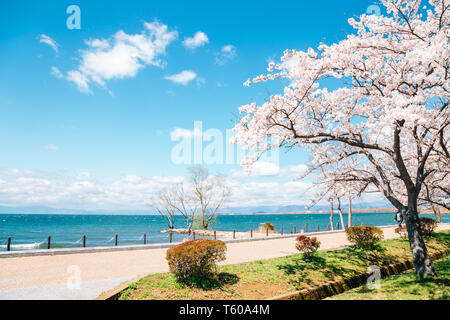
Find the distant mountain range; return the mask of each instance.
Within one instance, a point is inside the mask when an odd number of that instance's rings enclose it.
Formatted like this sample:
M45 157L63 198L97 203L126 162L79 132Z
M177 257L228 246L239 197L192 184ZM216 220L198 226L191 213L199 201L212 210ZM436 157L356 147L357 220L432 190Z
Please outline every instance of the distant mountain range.
M55 208L43 206L28 206L24 207L4 206L0 206L0 214L98 214L121 215L142 215L157 214L149 210L127 210L123 209L117 210L91 210L77 209ZM306 212L318 212L322 211L329 212L331 206L327 205L317 205L309 209L306 205L288 205L284 206L258 206L236 207L230 207L219 210L223 214L268 213L283 213ZM393 207L386 202L382 201L377 201L373 202L365 202L352 204L353 211L372 209L385 208L391 208ZM348 207L346 203L345 205L342 205L342 210L346 211ZM335 206L335 210L337 213L337 209Z

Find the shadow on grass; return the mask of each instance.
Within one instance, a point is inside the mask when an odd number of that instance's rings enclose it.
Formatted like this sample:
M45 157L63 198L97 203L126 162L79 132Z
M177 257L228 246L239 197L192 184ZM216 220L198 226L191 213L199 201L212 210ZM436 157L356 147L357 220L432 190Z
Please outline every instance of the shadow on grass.
M354 246L352 246L347 249L341 252L345 255L344 259L348 261L352 261L356 263L361 266L365 266L371 264L382 266L391 264L399 262L399 256L392 254L388 254L386 249L377 244L372 247L367 247L363 248Z
M222 272L210 277L201 277L193 276L183 283L190 287L194 287L199 289L208 290L217 290L222 288L223 286L236 284L239 280L239 277L237 275L224 272Z
M450 233L434 233L429 237L424 238L427 239L435 239L436 242L440 244L443 244L447 246L450 246Z
M336 279L338 277L344 277L355 273L353 269L345 267L336 263L334 264L320 256L315 256L309 259L299 258L294 259L290 262L278 265L278 270L283 270L286 275L292 276L289 281L295 288L302 288L304 284L311 285L316 284L317 280L324 277L330 280ZM316 274L315 271L319 271L320 275Z
M370 265L388 265L399 261L399 257L389 253L381 245L377 244L368 248L362 248L354 246L339 251L316 255L312 258L306 261L304 257L298 257L277 266L278 269L283 271L286 275L290 276L290 283L297 288L302 288L305 284L310 285L314 285L320 282L340 279L350 277L362 272Z
M292 259L292 263L284 263L277 266L278 270L283 270L286 275L291 275L295 274L300 271L304 271L303 270L308 267L306 263L302 258Z

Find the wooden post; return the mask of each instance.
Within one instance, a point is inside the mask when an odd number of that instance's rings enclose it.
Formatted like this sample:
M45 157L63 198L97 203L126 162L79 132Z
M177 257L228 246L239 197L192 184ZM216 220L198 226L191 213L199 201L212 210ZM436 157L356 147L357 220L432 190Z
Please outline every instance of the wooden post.
M283 226L281 226L281 230L280 231L281 235L283 235Z
M233 239L235 239L235 230L233 230Z
M7 241L6 250L9 251L10 251L11 241L11 237L8 237Z
M266 237L268 237L268 233L269 229L267 227L266 229Z
M145 246L146 242L146 233L144 233L143 238L143 243Z
M294 234L296 234L297 233L296 226L294 226Z
M84 249L86 246L86 235L83 235L82 239L83 247Z
M320 226L318 224L317 229L317 231L320 232Z
M340 225L338 220L337 225L337 230L341 229L340 228Z
M216 240L217 239L216 230L214 230L214 239Z
M253 238L253 231L251 228L250 233L250 237Z
M47 245L47 249L50 249L51 245L51 236L48 236Z
M169 243L172 243L172 232L173 231L169 230Z
M330 231L330 224L328 224L328 231Z
M308 223L306 223L305 226L305 233L308 233Z
M118 236L119 235L115 234L115 246L119 245L118 244Z
M195 231L193 231L193 240L195 240Z

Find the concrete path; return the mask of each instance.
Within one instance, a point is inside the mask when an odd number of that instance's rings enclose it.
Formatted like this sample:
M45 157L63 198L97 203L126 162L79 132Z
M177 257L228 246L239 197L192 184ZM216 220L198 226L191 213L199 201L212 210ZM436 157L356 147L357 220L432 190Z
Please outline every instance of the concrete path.
M165 259L166 249L149 249L143 250L69 254L65 255L20 257L16 258L0 258L0 299L93 299L102 293L115 287L122 283L131 279L153 273L168 272L168 267ZM286 238L282 239L264 240L247 242L227 243L227 259L221 264L233 264L237 263L284 256L297 253L294 244L294 238ZM321 250L336 248L348 245L344 231L343 232L314 235L321 241ZM385 239L397 237L392 226L383 228ZM437 230L450 229L450 224L441 224Z

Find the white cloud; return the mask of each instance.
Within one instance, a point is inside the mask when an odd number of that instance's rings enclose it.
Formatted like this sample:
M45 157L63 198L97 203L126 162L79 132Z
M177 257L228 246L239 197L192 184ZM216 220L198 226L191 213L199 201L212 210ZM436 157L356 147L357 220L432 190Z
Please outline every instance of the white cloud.
M94 209L148 209L145 204L151 196L163 188L177 182L182 181L182 177L163 177L155 176L147 178L136 175L126 175L112 182L101 182L91 179L91 175L86 172L82 172L75 176L59 175L16 169L1 169L0 178L5 183L0 183L0 205L22 206L37 205L65 208Z
M138 183L142 181L142 177L135 175L125 175L122 179L123 182L134 184Z
M149 209L146 205L151 197L156 194L162 189L185 179L179 176L159 176L145 177L134 174L129 174L110 182L102 182L92 178L88 172L81 172L73 176L68 175L52 174L23 169L0 169L0 205L21 206L37 205L74 209ZM232 178L227 180L232 192L228 203L228 207L271 206L309 204L309 200L315 197L316 190L313 184L301 181L281 181L270 178L266 181ZM379 200L381 196L378 194L364 197L354 202ZM275 167L268 166L260 172L267 174L275 173Z
M233 180L230 181L232 192L229 203L230 207L264 206L300 205L299 204L309 203L309 199L315 195L311 185L306 183L292 182L284 182L266 181L262 182Z
M27 169L7 168L0 168L0 175L5 175L10 177L29 176L33 176L37 174L38 173L34 170Z
M53 66L51 68L51 74L55 76L56 78L60 79L64 77L63 75L57 67Z
M278 165L270 162L258 161L259 162L255 162L248 173L242 169L234 170L231 171L232 175L233 178L252 177L271 177L276 176L280 173L280 169Z
M49 45L57 54L58 52L58 45L56 41L50 37L46 35L42 34L41 34L39 42L42 43Z
M183 70L185 71L181 71L180 73L169 76L165 76L164 79L169 80L177 84L180 84L186 86L197 77L197 74L194 72L190 70Z
M223 47L222 48L220 52L216 53L216 63L219 65L223 65L227 63L229 61L233 59L237 56L237 52L236 47L230 44Z
M281 170L280 174L286 176L294 178L298 178L307 172L308 168L308 166L303 164L298 164L300 165L291 165L286 167Z
M240 178L251 177L255 178L266 177L279 177L292 179L296 179L302 176L308 170L308 166L303 164L295 165L290 165L286 167L281 168L276 164L272 162L262 161L258 161L254 163L249 172L243 169L232 169L230 172L233 178Z
M58 150L58 147L52 144L48 144L44 146L44 148L45 150L54 151Z
M73 70L68 72L66 78L67 80L75 83L76 84L79 91L85 93L92 93L89 86L89 78L79 71L75 70Z
M135 34L128 34L121 30L117 32L111 37L107 39L91 39L86 41L87 49L80 50L81 55L80 59L80 63L77 69L68 71L65 77L68 81L75 83L78 89L84 93L91 93L90 85L95 84L106 89L106 81L113 79L122 79L136 76L138 71L148 66L154 66L161 67L165 64L160 57L164 55L167 47L170 43L176 39L178 35L177 31L169 31L168 26L157 21L150 23L144 22L144 29L141 33Z
M267 162L256 162L252 169L252 175L257 176L274 176L278 174L280 169L279 166L273 163Z
M202 85L206 83L206 80L205 79L201 77L197 77L196 81L196 85L198 88L202 86Z
M77 175L76 179L78 180L87 181L85 180L90 180L91 176L89 172L81 172Z
M173 141L177 141L181 139L189 139L195 137L201 137L203 133L202 132L199 128L195 128L192 130L185 129L181 128L175 128L170 134L171 140Z
M221 81L217 81L216 84L217 87L226 87L227 85L227 83Z
M192 49L196 49L194 48L200 47L204 45L209 42L208 36L204 33L202 31L198 31L194 36L195 37L188 37L183 41L183 45L187 48Z

